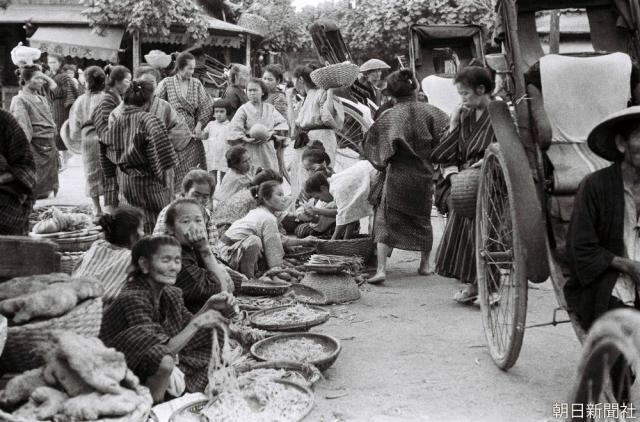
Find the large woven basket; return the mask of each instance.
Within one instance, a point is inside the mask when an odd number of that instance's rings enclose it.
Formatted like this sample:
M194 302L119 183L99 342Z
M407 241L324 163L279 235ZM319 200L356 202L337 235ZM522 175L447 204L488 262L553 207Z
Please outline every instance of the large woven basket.
M83 252L89 250L92 244L96 241L105 237L103 233L98 233L96 234L90 235L82 237L72 238L49 238L53 241L59 245L60 252Z
M309 75L314 83L321 88L325 89L347 87L351 86L357 79L359 72L359 67L356 65L349 62L342 62L344 63L332 64L315 70Z
M476 207L476 201L480 178L481 169L477 168L469 168L462 171L452 179L451 186L451 206L453 211L458 215L471 219L475 219Z
M269 22L264 18L260 16L254 14L248 13L243 13L240 17L238 21L238 26L242 27L255 32L263 36L263 37L267 35L269 31Z
M327 299L326 304L351 302L360 299L360 292L354 277L346 274L336 274L326 275L311 272L306 274L301 284L309 286L323 293Z
M63 252L60 262L60 267L61 271L68 274L72 274L73 271L78 262L83 258L85 252Z
M43 365L44 361L39 351L45 351L50 339L49 334L55 330L67 330L88 337L95 337L99 334L102 318L102 298L85 300L65 315L59 317L8 328L7 339L4 351L0 359L0 370L14 373L26 371Z
M325 242L319 243L317 247L318 254L352 256L356 256L361 257L366 260L373 254L375 248L375 244L372 237L367 235L363 235L353 239L345 240L332 240Z

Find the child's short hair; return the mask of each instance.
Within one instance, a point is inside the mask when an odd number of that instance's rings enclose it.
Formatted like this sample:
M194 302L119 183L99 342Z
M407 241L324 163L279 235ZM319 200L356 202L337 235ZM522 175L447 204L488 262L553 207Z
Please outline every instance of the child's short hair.
M320 193L323 186L329 189L329 183L327 178L323 172L317 172L308 178L305 184L305 192L308 194Z
M227 116L230 116L232 112L231 109L229 102L228 102L224 99L219 99L215 101L214 101L212 110L213 108L214 112L216 108L223 108L227 111Z
M151 259L158 251L163 246L173 246L181 248L181 246L177 239L171 236L163 235L158 235L154 236L146 236L139 240L133 247L131 253L132 258L129 270L129 278L138 277L143 276L142 268L140 267L139 262L140 258L144 258Z

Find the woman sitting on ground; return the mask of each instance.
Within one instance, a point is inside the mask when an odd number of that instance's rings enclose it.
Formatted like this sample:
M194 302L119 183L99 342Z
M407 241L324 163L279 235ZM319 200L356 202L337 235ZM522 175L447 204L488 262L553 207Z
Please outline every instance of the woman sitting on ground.
M162 401L167 393L177 398L185 392L203 392L208 383L207 370L211 357L211 343L212 335L210 329L226 325L227 321L222 314L232 316L235 300L229 293L221 293L210 297L194 316L185 306L181 290L174 285L181 268L181 250L179 242L171 236L154 236L141 239L133 248L130 262L133 269L123 290L103 314L100 338L108 347L113 347L124 353L128 366L150 390L155 403Z
M205 223L205 211L201 204L193 199L180 198L171 205L166 214L166 224L168 233L177 239L182 247L182 268L177 277L176 286L182 289L185 305L191 312L195 312L202 307L209 297L220 292L233 292L234 288L233 282L222 264L218 262L209 245Z
M180 196L182 198L194 199L204 208L207 233L209 245L214 253L217 253L217 246L218 236L214 221L210 210L212 198L214 194L216 186L216 181L212 174L204 170L199 169L195 169L188 172L182 181L182 192ZM166 223L166 215L168 210L175 201L160 211L156 225L153 231L153 235L164 234L168 234Z
M237 269L249 278L254 278L258 265L258 260L263 256L268 268L282 267L284 262L284 247L302 245L312 245L317 243L318 239L290 239L280 234L278 227L278 220L275 213L283 211L288 205L280 181L266 181L259 186L257 199L258 207L252 210L243 218L234 222L220 239L219 248L222 257L232 268Z
M136 208L124 206L116 209L112 214L106 214L100 217L98 224L102 227L105 239L94 242L89 250L85 253L73 272L73 276L94 276L103 283L104 289L103 299L107 304L117 297L126 282L131 258L131 248L144 234L144 214Z
M247 149L241 146L235 146L230 149L225 154L228 170L215 195L216 201L223 202L236 193L244 189L250 185L252 180L251 168L252 164L251 158Z
M331 240L342 239L349 239L358 234L359 224L360 219L371 216L374 212L368 199L371 189L371 184L377 172L368 161L361 161L330 178L321 172L317 172L308 179L305 185L305 190L309 196L327 204L335 203L336 208L321 208L309 205L305 207L305 213L313 216L332 217L336 219L336 227Z
M252 210L258 207L257 198L259 185L267 181L274 180L283 183L282 177L273 170L262 170L254 177L249 186L236 193L218 206L215 211L213 217L216 224L217 233L221 237L234 222L246 216Z

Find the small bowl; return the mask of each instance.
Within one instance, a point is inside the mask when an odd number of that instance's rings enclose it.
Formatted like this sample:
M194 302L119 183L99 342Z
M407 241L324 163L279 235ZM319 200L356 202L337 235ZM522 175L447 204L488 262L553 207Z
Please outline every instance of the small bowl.
M320 371L324 371L333 365L337 359L341 351L341 345L339 341L333 337L326 335L314 333L292 333L274 336L260 341L254 344L250 350L251 354L256 358L262 361L269 361L264 355L264 350L268 347L283 340L299 338L306 338L311 339L315 342L321 344L328 353L326 357L315 361L305 362L312 364L317 367Z

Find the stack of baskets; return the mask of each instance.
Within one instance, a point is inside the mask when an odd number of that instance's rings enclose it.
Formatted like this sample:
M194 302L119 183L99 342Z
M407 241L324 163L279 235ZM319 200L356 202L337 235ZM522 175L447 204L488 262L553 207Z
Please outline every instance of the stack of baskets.
M318 86L324 89L347 87L351 86L357 79L359 72L359 67L356 65L349 62L342 62L344 63L331 64L315 70L310 75L312 81Z
M269 22L264 18L260 16L253 14L244 12L240 17L238 21L238 25L249 30L257 33L263 36L263 37L267 35L269 31Z

